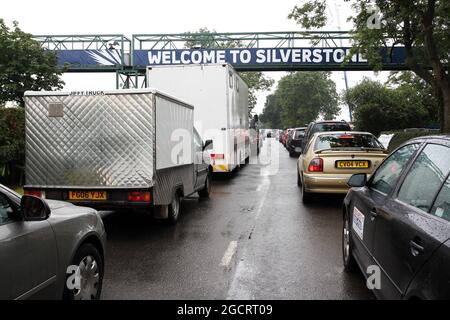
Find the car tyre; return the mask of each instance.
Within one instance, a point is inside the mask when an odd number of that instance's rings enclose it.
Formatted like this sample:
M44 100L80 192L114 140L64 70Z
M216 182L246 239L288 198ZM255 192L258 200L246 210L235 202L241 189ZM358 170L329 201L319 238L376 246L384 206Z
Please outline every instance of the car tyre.
M174 194L171 202L168 207L168 218L167 220L170 225L174 225L178 222L181 211L181 199L180 192L177 190Z
M301 178L299 173L297 169L297 186L301 187L302 185Z
M64 294L63 298L66 300L99 300L101 295L103 277L104 273L104 261L97 248L93 244L85 243L76 252L71 264L80 268L80 289L68 289L68 283L69 274L64 288Z
M207 176L205 180L205 184L203 189L199 190L198 193L200 198L208 198L210 197L211 189L211 184L212 180L210 171L208 170Z
M348 273L354 273L357 269L357 264L355 259L353 255L353 248L352 239L351 235L352 235L350 227L351 226L350 217L346 209L346 213L344 215L342 238L342 251L343 257L344 271Z

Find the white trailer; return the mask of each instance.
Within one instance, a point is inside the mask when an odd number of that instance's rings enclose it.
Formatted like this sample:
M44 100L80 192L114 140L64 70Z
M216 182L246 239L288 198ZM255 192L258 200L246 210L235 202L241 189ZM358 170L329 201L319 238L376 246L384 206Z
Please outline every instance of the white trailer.
M230 172L238 168L248 160L251 152L249 134L248 86L231 66L227 64L207 64L201 65L152 66L147 68L147 85L162 90L191 104L195 105L194 120L195 126L204 140L213 140L213 149L210 153L211 157L211 164L214 172Z
M177 222L181 198L198 191L201 196L208 197L210 189L209 158L202 159L205 147L193 125L194 107L157 90L149 88L141 90L118 90L103 92L92 91L58 92L25 92L26 127L26 193L51 199L68 201L80 205L103 209L131 208L145 210L156 206L158 217L167 218L172 222Z

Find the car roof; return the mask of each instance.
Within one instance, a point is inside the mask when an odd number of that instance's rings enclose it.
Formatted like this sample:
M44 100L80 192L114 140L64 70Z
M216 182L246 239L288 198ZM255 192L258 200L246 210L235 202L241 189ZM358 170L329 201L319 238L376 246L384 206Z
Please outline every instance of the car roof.
M373 134L369 132L355 131L323 131L321 132L317 132L313 135L321 136L320 135L340 134L344 134L353 135L359 134L360 135L370 135L374 136Z
M321 124L326 123L324 124L329 123L336 123L349 124L349 123L345 121L335 120L325 120L323 121L317 121L312 123L315 124Z
M450 141L450 135L432 135L428 136L423 136L414 138L408 141L423 140L428 140L432 139L437 140L441 140Z

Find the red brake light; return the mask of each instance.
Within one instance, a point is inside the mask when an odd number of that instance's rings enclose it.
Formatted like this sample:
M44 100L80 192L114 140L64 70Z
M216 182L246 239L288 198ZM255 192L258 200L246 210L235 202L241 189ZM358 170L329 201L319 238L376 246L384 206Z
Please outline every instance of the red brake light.
M151 195L149 191L133 191L128 193L128 201L133 202L150 202L151 200Z
M312 159L308 167L308 171L311 172L323 172L323 159L319 158L316 158Z
M38 197L42 197L42 191L34 189L30 189L32 190L24 190L25 195L29 195Z
M224 159L224 154L212 154L210 155L211 159Z
M351 135L342 135L337 138L341 139L351 139L355 138Z

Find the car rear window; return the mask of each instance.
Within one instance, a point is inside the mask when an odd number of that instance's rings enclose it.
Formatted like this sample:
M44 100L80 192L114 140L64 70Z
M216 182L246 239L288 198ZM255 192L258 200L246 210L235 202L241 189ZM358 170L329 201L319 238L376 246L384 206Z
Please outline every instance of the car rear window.
M340 131L351 131L351 128L348 123L342 122L338 122L334 123L321 123L315 124L313 128L312 129L312 134L316 133L317 132L321 132Z
M295 132L294 139L299 139L303 138L305 134L305 130L303 129L301 130L296 130Z
M339 149L352 149L356 148L361 149L361 148L372 149L384 149L380 142L372 135L366 134L331 134L323 135L319 136L316 140L315 146L314 150Z

